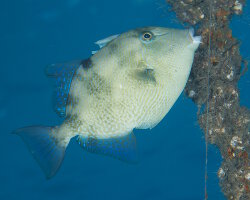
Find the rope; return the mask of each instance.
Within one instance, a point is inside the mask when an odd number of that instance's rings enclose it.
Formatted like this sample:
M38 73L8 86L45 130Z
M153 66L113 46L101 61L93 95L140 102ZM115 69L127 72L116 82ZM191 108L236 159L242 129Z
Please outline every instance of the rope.
M212 18L212 4L211 0L209 0L209 37L208 54L208 61L207 78L207 97L206 108L207 106L206 113L206 125L205 142L206 153L205 168L205 200L209 199L208 198L207 189L207 182L208 174L207 176L208 156L208 141L209 123L208 117L209 113L209 101L210 83L210 77L211 59L211 32L212 22L211 24Z

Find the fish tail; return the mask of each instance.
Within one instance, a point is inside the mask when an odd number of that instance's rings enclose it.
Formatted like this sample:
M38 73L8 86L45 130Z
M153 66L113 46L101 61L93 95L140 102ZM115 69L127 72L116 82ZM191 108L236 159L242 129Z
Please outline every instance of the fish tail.
M60 167L63 160L66 148L69 142L69 141L65 142L65 140L60 139L56 137L56 133L57 131L56 127L36 126L32 126L28 127L21 128L13 132L13 133L19 135L26 144L29 150L44 172L46 176L47 180L48 179L55 175L58 170Z

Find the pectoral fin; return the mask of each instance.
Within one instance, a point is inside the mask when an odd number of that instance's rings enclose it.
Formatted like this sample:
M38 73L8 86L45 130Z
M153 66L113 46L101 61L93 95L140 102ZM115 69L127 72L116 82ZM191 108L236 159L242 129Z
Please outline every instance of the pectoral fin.
M133 73L134 77L135 78L141 81L145 81L151 83L156 83L156 81L154 67L149 65L150 64L148 64L143 60L141 61L140 61L135 69L134 74Z

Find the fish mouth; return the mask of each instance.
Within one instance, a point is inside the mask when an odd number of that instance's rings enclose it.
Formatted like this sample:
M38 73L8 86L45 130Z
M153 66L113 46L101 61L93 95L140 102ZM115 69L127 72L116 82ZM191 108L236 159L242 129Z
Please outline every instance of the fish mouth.
M191 27L188 31L189 35L188 33L189 37L194 44L198 44L203 43L201 42L202 38L201 36L194 36L194 29L192 28Z

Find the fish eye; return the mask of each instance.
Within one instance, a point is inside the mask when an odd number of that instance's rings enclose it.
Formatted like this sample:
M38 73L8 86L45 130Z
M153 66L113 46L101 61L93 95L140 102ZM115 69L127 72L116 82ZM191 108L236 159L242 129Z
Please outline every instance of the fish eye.
M144 32L146 33L143 33L142 38L144 41L150 41L152 38L153 37L152 33L148 32Z

